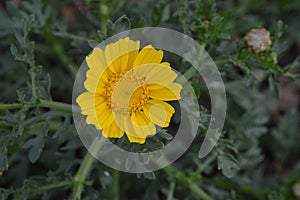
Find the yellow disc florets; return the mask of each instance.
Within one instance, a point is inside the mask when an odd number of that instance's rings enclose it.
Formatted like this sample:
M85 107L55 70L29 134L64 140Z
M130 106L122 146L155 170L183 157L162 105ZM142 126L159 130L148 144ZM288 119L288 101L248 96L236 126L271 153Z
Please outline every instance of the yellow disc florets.
M147 103L150 98L148 94L149 94L149 90L145 84L145 78L137 75L134 71L135 70L131 70L125 73L121 73L117 74L113 73L106 85L106 101L108 106L111 106L112 111L124 114L131 114L136 111L142 110L145 103ZM116 97L113 98L114 93Z

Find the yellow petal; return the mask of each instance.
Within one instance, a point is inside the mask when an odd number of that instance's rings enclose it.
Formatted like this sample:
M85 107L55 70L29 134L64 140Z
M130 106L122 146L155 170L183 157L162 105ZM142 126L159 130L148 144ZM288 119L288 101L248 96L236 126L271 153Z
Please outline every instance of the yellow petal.
M102 83L102 88L100 84L100 83L106 81L107 81L107 75L106 77L105 73L99 74L100 73L95 73L95 70L88 70L86 74L86 81L84 83L85 88L89 91L93 93L103 93L105 90Z
M182 87L180 84L176 83L173 83L169 85L164 87L161 87L161 85L155 84L148 84L147 86L149 90L149 96L154 99L168 101L177 100L181 99L180 94Z
M173 107L167 103L162 101L156 100L150 100L144 107L144 111L146 116L154 123L162 127L168 127L172 116L175 111Z
M111 125L106 128L103 129L102 133L104 137L109 138L120 138L124 135L124 131L121 130L115 122L112 122Z
M96 47L89 56L86 57L86 61L90 70L89 69L86 73L86 80L84 83L85 88L89 91L95 93L99 93L104 92L98 86L100 80L106 80L107 82L107 77L105 76L107 69L107 63L105 57L104 51L101 49L97 47Z
M98 120L99 117L97 116L96 109L100 107L101 104L103 104L103 99L100 98L102 97L96 98L97 100L95 103L95 94L88 92L84 92L86 93L82 93L79 97L77 97L76 101L79 105L81 109L81 113L84 115L88 115L87 116L86 120L87 124L93 124L97 127L96 128L100 130L101 128L101 127Z
M109 127L107 126L111 125L114 120L112 113L112 112L111 108L104 103L103 103L99 105L98 105L96 109L96 115L100 124L101 127L104 128Z
M135 123L140 126L146 126L150 124L151 122L142 111L135 111L137 112L133 112L131 116L131 118L133 121Z
M129 115L128 114L125 118L125 122L124 123L125 127L125 131L127 136L128 137L130 142L135 142L143 144L145 141L147 136L150 135L154 134L156 131L155 127L153 123L151 123L147 126L143 127L139 126L134 123Z
M112 113L114 121L119 128L124 132L125 130L124 121L125 121L124 117L125 116L117 112L113 111L112 112Z
M100 73L98 72L103 72L107 67L107 63L105 57L104 51L101 49L97 47L93 49L92 53L88 56L86 57L86 61L89 68L94 71Z
M164 62L160 63L163 64L165 66L170 67L170 63L168 62Z
M124 125L125 133L128 135L135 136L133 137L138 137L135 132L132 126L132 123L129 115L126 115L124 118Z
M169 85L176 79L177 75L171 68L172 67L167 67L163 64L151 63L153 64L144 64L133 68L133 71L141 77L144 77L145 81L146 84L153 83L161 84L161 85L165 86Z
M95 113L94 111L94 114L91 114L87 115L86 122L87 124L91 124L95 125L95 126L98 130L102 130L102 129L99 123L98 118Z
M127 136L129 140L131 143L135 143L144 144L146 140L146 138L141 138L132 136L127 134Z
M163 57L163 52L162 50L158 50L154 49L151 45L147 45L149 46L144 47L138 54L135 60L133 65L134 67L137 66L144 64L151 63L160 63Z
M139 41L132 41L127 37L125 38L120 40L114 43L108 45L105 49L105 55L107 63L111 71L115 73L124 72L128 70L131 66L132 60L137 56L140 44L139 45Z
M94 102L95 96L96 95L90 92L85 92L81 94L77 97L76 101L79 105L83 114L85 114L85 112L90 110L94 110L95 106L95 100ZM101 102L97 102L98 105Z
M133 112L131 116L133 130L135 131L135 135L133 136L138 136L142 138L146 138L147 136L152 135L156 133L156 129L154 123L151 122L144 113L143 111L136 111L138 112Z

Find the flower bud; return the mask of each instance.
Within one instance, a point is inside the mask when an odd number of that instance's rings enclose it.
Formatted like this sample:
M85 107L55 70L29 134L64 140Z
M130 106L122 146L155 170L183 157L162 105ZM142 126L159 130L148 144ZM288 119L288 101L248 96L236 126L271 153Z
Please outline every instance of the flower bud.
M249 32L246 34L245 38L247 45L250 49L256 53L261 53L266 51L270 49L271 47L272 42L270 32L264 28L263 27L259 27L253 29Z

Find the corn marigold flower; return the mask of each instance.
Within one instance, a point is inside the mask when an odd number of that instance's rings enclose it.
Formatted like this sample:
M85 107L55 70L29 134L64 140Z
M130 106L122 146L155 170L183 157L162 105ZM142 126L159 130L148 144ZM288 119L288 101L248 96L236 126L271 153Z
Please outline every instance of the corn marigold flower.
M169 126L170 120L175 111L174 109L167 101L179 100L182 87L180 84L174 82L177 76L170 66L169 62L162 62L163 54L163 50L157 50L150 45L145 47L140 50L140 41L133 41L127 37L114 43L107 45L104 50L96 47L86 59L89 69L86 73L86 78L84 85L87 91L79 95L76 100L81 109L81 113L87 116L86 120L87 124L93 124L97 129L102 130L102 136L109 138L122 138L125 132L130 142L144 143L147 137L156 133L156 126L165 127Z

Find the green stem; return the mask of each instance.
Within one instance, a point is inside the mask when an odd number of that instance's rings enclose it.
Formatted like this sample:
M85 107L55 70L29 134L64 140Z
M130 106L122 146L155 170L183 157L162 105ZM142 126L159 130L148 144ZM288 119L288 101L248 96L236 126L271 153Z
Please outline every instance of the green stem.
M187 80L191 79L195 74L197 71L194 67L190 67L188 70L187 69L183 75Z
M66 32L60 32L56 31L58 32L53 32L54 35L58 37L70 39L75 40L82 41L86 41L87 43L88 39L87 38L76 35Z
M69 186L71 185L70 181L65 181L63 182L58 183L56 184L52 184L40 187L39 190L44 191L50 190L52 189L64 187Z
M72 105L65 103L58 102L45 100L40 100L40 104L39 102L38 106L48 108L52 108L61 110L65 111L72 112Z
M64 111L72 112L72 105L66 103L56 102L57 101L40 100L40 102L34 105L30 105L30 107L38 107L51 108L58 109ZM6 110L21 109L23 105L20 103L15 103L13 104L0 104L0 110ZM79 108L75 107L75 111L79 111Z
M188 180L188 186L190 189L192 191L200 197L205 200L213 200L208 194L194 183L190 180Z
M115 200L119 200L119 177L120 175L119 171L115 170L113 170L112 175L112 198L110 199Z
M84 187L85 181L92 166L95 160L93 156L88 152L87 152L83 159L83 160L74 178L75 179L75 183L73 187L72 194L72 200L79 200L81 199L81 195L83 191ZM97 154L97 153L100 149L102 145L102 139L99 143L99 141L96 141L91 145L90 150L92 152Z
M175 189L176 184L175 181L172 181L170 185L170 187L168 195L167 200L173 200L174 198L173 197Z
M171 166L167 166L169 167L164 168L165 172L169 174L170 176L174 176L175 175L176 180L181 183L187 187L193 192L201 198L201 199L206 200L213 200L213 198L208 195L205 191L196 184L189 178L182 173L182 172L178 170L174 167L170 165Z
M75 183L73 187L73 195L72 200L77 200L81 199L81 195L83 191L83 186L89 171L94 161L94 160L93 156L89 153L86 153L86 154L79 169L76 174L74 180L75 178Z
M36 89L35 78L35 74L32 70L31 72L31 80L32 92L32 96L35 97L36 97Z
M215 162L215 160L217 157L218 156L217 153L215 153L207 159L205 161L200 167L197 171L198 174L201 174L214 160Z
M22 108L22 104L18 103L13 103L15 104L0 104L0 110L9 110L18 109Z
M229 63L229 59L227 58L223 58L225 59L222 59L214 61L214 62L217 66L222 65Z

